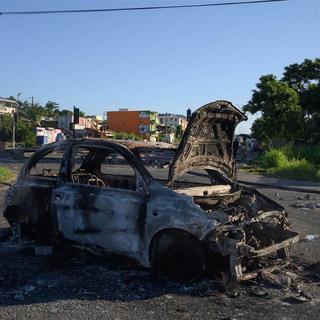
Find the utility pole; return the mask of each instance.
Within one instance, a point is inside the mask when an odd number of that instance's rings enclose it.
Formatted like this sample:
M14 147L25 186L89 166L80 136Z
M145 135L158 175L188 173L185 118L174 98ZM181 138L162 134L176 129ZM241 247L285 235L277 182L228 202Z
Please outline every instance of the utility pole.
M167 116L165 116L165 139L167 143L169 139L168 138L167 122Z
M12 113L12 150L15 150L15 128L17 120L18 105L18 101L19 97L21 94L21 92L20 91L17 95L16 101L16 105L15 109Z
M34 97L32 95L31 100L32 102L31 103L32 108L34 104Z
M142 121L140 117L140 138L142 141L142 132L143 128L142 125Z
M79 108L76 108L74 105L73 110L73 135L74 139L76 136L76 132L75 125L78 124L79 124L80 112Z
M12 150L15 150L15 113L13 110L12 115Z

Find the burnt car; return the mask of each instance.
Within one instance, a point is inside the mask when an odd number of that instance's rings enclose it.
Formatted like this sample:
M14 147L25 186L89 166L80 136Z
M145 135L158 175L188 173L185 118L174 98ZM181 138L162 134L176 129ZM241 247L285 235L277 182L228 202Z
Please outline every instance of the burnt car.
M199 278L205 270L218 268L223 265L232 280L244 279L259 266L258 262L266 256L278 260L287 258L289 249L298 239L298 234L290 230L285 209L278 204L255 190L237 184L236 167L232 152L234 132L238 123L246 119L244 114L227 101L216 101L200 108L193 113L180 144L173 152L167 179L155 179L143 165L143 154L151 150L172 150L173 146L128 141L120 143L112 141L88 139L74 139L46 145L31 156L22 169L15 184L8 190L4 215L14 230L41 241L66 241L100 254L114 254L133 259L143 266L160 271L180 280L194 280ZM188 173L196 178L190 181L179 178ZM203 171L209 179L201 183Z

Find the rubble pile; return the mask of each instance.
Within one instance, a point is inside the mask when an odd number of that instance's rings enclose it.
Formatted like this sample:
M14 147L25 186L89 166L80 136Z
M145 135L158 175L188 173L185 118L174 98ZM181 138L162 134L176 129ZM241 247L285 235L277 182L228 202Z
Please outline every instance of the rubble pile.
M308 211L311 210L320 209L320 198L317 196L312 196L309 194L308 194L303 197L299 197L296 202L295 202L291 205L295 208L298 208L298 210Z

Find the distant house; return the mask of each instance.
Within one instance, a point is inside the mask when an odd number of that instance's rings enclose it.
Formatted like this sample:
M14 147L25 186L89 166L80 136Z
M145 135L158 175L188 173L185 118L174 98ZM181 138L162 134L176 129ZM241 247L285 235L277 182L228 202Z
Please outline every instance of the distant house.
M106 112L107 116L107 120L108 130L117 132L121 132L132 133L144 139L149 140L155 140L157 135L156 127L157 123L157 113L149 110L138 111L127 109L120 109L117 111L110 111Z
M0 96L0 115L3 114L11 114L16 111L17 104L15 100L8 99L2 98Z
M93 128L97 130L103 130L103 117L99 115L91 115L87 116L86 114L85 118L90 121L91 128Z
M172 127L176 129L180 124L182 130L184 131L186 128L188 123L186 117L183 115L167 113L163 114L159 114L158 117L160 124L167 127Z
M70 130L71 128L72 130L71 125L73 122L73 116L59 116L58 121L58 128L65 130ZM88 119L84 117L79 117L79 124L76 124L75 127L76 130L88 128L92 128L92 126L91 119Z

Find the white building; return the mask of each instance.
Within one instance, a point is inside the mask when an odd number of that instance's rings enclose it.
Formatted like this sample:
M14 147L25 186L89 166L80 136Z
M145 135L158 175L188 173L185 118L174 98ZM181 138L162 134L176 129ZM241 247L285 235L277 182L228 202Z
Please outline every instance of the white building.
M185 116L184 115L172 114L167 113L163 114L158 114L158 118L161 125L163 125L167 127L172 127L176 129L179 124L184 132L187 126L187 121Z
M16 105L17 107L16 101L8 99L0 98L0 114L11 114L16 111Z

